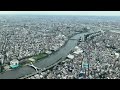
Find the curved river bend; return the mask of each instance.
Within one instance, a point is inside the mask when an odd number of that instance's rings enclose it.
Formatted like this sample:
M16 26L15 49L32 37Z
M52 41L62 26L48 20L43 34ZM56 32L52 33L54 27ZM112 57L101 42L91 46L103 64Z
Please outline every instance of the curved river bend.
M85 36L83 35L89 33L87 32L88 33L83 33L74 35L74 36L69 39L65 46L64 46L59 50L53 54L35 63L34 65L42 69L43 68L45 68L53 64L59 60L61 58L65 58L69 53L73 48L74 50L74 48L77 44L78 41L77 41L79 38ZM36 72L33 68L26 66L23 67L15 70L8 71L2 74L1 72L0 75L0 79L16 79L26 75L28 75L32 73Z

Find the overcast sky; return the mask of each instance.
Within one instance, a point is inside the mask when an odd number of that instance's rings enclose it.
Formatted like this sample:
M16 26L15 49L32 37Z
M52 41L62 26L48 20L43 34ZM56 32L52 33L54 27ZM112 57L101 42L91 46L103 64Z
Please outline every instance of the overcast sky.
M120 11L0 11L0 14L34 14L38 15L36 14L43 15L89 15L102 16L120 16Z

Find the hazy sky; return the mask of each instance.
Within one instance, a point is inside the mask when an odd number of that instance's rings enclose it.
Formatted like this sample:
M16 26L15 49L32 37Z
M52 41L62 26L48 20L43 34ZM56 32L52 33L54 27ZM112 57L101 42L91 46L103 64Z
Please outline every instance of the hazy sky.
M102 16L120 16L120 11L0 11L0 14L33 14L46 15L89 15Z

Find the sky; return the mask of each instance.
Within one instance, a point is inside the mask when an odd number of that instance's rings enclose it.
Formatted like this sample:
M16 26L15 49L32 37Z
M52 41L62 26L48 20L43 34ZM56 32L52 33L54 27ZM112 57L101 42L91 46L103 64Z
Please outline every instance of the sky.
M97 16L120 16L120 11L0 11L0 14L12 14L13 15L18 14L22 15L20 14L24 15L25 14L38 15L82 15L82 16L86 15L90 16L88 15Z

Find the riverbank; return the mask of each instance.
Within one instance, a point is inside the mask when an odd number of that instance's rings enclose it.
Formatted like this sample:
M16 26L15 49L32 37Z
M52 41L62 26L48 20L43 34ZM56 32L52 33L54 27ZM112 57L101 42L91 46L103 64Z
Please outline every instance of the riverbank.
M51 65L57 61L62 57L66 57L71 50L75 47L78 41L76 40L68 40L68 41L64 47L63 47L55 53L53 54L52 54L46 58L42 59L36 63L34 63L35 66L42 69L47 67ZM2 74L0 72L0 79L14 79L22 77L26 75L28 75L32 73L36 72L34 69L28 66L24 66L24 67L16 69L17 70L8 71ZM77 35L73 36L73 38L78 39L80 38L81 34L75 34Z
M110 44L115 43L116 47L118 42L118 44L120 43L119 38L119 34L108 32L104 32L106 33L100 33L102 34L96 37L92 40L87 42L82 42L77 46L80 48L85 52L82 53L77 55L72 52L71 54L75 56L74 59L65 59L59 64L53 66L53 68L49 68L48 70L38 73L34 73L34 74L25 78L26 79L108 79L115 79L119 78L119 68L118 70L119 61L117 60L120 60L115 58L118 58L119 54L114 51L114 50L106 48L105 46L106 44ZM102 41L105 39L110 41L112 42L106 42ZM86 68L88 69L83 69ZM112 72L115 71L114 73ZM85 67L84 65L85 63ZM87 68L86 66L87 64ZM95 41L97 42L94 42ZM58 61L59 63L59 60ZM90 61L87 61L88 60Z

